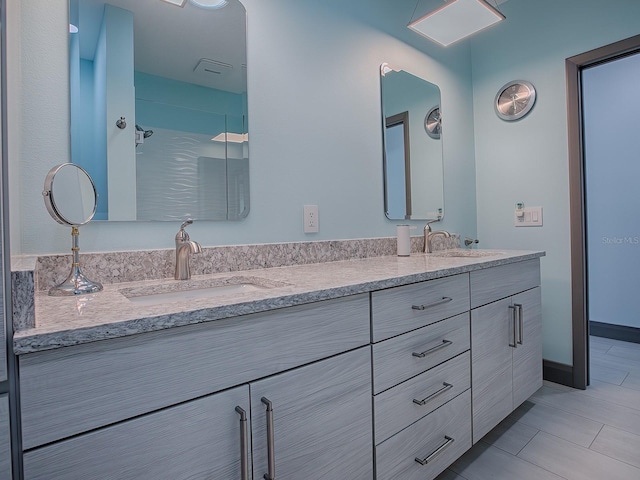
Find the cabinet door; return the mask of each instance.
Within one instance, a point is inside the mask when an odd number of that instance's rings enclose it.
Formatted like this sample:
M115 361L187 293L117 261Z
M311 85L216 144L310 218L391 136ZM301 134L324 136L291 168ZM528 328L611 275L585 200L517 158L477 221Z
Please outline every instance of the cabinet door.
M512 354L515 331L510 299L504 299L473 310L471 314L472 387L473 405L473 442L476 443L504 418L511 413L513 405L512 394Z
M373 476L370 347L365 347L251 384L253 460L253 479L274 478L281 480L324 480L328 479L371 480ZM271 445L275 471L269 469L269 445ZM269 401L273 411L268 413L266 405Z
M541 299L540 286L512 297L512 304L517 307L520 320L517 348L513 349L513 408L516 408L542 386L542 332L541 309Z
M11 453L10 440L10 428L9 411L8 396L5 394L0 395L0 479L8 479L12 478Z
M24 480L41 479L71 480L84 479L100 480L107 479L128 480L189 479L244 480L241 471L243 465L242 456L248 465L248 450L250 430L246 420L243 425L236 410L237 405L249 413L249 399L248 386L243 386L218 394L212 395L66 440L29 451L24 454ZM242 442L243 428L246 442Z

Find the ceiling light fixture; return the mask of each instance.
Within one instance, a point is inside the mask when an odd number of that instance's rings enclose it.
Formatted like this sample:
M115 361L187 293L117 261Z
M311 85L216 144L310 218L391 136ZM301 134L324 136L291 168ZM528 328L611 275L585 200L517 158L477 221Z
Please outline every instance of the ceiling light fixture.
M190 0L191 3L198 7L208 9L218 9L223 7L228 4L228 0Z
M444 46L452 44L499 22L505 19L505 16L484 0L450 0L439 8L416 20L409 23L408 28L427 38Z
M181 7L184 7L186 0L162 0L164 1L171 4Z

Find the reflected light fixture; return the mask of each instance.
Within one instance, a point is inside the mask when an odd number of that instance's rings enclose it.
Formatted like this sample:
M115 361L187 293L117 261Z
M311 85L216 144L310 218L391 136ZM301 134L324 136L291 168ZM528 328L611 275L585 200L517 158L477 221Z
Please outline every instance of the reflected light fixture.
M440 7L424 16L410 23L408 27L423 36L443 46L447 46L493 25L505 19L504 15L484 0L450 0Z
M181 7L184 7L184 5L186 2L186 0L162 0L164 1L171 4Z
M217 142L222 142L241 143L248 142L248 133L241 134L237 133L227 132L222 132L210 140Z
M191 3L198 7L208 9L218 9L223 7L228 4L228 0L190 0Z

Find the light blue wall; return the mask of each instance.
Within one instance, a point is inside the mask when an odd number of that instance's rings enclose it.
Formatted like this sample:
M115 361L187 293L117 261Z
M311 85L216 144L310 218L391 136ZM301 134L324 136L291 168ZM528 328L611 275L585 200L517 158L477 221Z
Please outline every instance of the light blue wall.
M483 247L502 248L545 249L548 255L542 260L543 329L544 358L572 365L571 327L570 252L565 59L590 50L640 33L640 3L636 0L618 0L606 2L599 0L511 0L499 6L508 20L474 38L472 50L473 76L473 114L475 129L475 151L477 183L478 235ZM495 115L493 103L497 91L503 84L516 79L530 80L537 89L538 96L535 107L528 116L518 122L504 122ZM527 206L543 206L544 226L539 228L515 228L513 224L514 206L520 200Z
M248 31L248 103L250 136L251 212L246 220L235 222L202 222L191 226L191 237L205 245L213 245L394 236L396 222L387 220L383 214L382 143L379 67L384 61L408 67L412 72L441 86L443 107L447 112L447 134L458 140L444 145L447 216L441 227L470 237L476 234L475 181L473 154L473 121L468 109L472 102L470 54L466 44L443 50L409 31L405 26L415 7L415 0L356 0L350 1L246 0ZM22 81L14 90L24 119L30 122L22 127L19 156L12 156L17 187L12 190L12 199L30 220L14 215L11 222L20 240L13 242L14 253L69 252L69 231L48 217L41 198L42 182L50 167L69 159L68 112L68 56L66 25L66 0L9 1L11 7L22 12L20 25ZM172 247L178 223L93 222L81 229L81 251L105 251ZM306 236L302 230L302 205L319 205L320 233ZM35 142L31 133L35 130L43 133ZM57 123L50 124L50 109Z
M638 275L640 268L640 197L638 193L638 180L640 176L640 143L639 128L640 96L635 93L640 85L640 53L613 62L587 69L583 73L583 86L585 165L587 213L589 320L625 326L640 327L640 305L637 301L639 288Z

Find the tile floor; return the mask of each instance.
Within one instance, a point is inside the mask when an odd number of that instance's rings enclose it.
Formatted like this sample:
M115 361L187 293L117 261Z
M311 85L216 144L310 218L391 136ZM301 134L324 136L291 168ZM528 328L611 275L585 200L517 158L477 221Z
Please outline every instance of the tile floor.
M542 388L440 476L436 480L640 480L640 345L597 337L591 337L591 384L586 391L576 390L546 381Z

